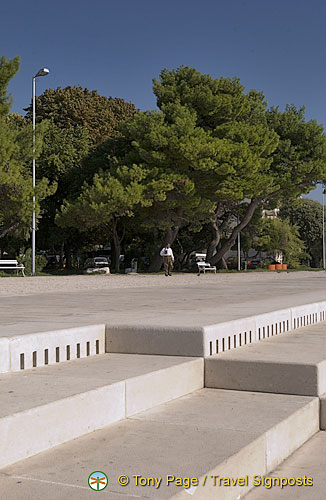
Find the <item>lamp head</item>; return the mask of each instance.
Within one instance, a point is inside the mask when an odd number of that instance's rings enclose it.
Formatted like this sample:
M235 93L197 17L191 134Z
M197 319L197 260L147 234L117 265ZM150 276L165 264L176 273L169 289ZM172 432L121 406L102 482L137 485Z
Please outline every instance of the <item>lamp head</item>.
M39 72L35 75L35 79L37 77L44 76L48 75L50 71L48 68L43 68L38 71Z

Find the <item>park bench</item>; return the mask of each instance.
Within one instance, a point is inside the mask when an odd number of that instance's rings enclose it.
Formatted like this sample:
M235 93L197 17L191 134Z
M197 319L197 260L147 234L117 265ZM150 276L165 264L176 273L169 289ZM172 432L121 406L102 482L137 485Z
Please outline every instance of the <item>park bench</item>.
M198 270L198 276L202 273L206 274L204 273L207 271L213 271L215 274L216 272L216 268L215 266L211 266L209 263L205 262L197 262Z
M25 276L24 271L25 268L23 264L19 264L17 260L0 260L0 271L3 270L16 270L18 276L18 271L21 271L23 276Z

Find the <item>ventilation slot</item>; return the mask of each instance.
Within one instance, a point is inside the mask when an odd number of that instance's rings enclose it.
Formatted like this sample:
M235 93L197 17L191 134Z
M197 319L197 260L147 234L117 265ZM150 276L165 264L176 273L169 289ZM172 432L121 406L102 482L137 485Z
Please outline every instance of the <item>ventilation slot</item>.
M37 351L34 351L32 355L32 361L33 367L37 367Z
M23 370L24 370L24 353L21 353L20 356L20 369Z

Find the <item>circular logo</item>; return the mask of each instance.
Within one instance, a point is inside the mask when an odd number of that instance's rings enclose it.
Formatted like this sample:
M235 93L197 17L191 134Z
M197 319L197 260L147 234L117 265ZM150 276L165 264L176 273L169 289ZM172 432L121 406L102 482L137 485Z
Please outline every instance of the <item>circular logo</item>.
M88 479L88 483L89 487L93 490L98 491L105 489L108 483L108 479L106 474L100 471L95 471L90 474Z

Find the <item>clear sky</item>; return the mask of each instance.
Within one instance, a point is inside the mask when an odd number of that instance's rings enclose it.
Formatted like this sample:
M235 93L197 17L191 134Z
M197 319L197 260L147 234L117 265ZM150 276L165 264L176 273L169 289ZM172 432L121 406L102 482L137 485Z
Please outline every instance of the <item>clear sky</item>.
M106 96L121 97L143 110L155 108L155 100L152 91L152 77L158 77L162 68L176 68L182 65L189 65L214 77L239 77L247 90L254 88L264 92L269 105L278 105L283 109L287 103L306 106L306 116L326 125L326 72L325 43L326 3L322 0L188 0L90 0L5 0L1 6L0 54L10 58L16 55L21 56L21 69L8 87L14 98L13 111L21 113L31 100L31 77L42 67L50 67L51 75L37 79L37 93L42 93L45 89L77 85L93 89ZM311 197L321 200L320 190Z

